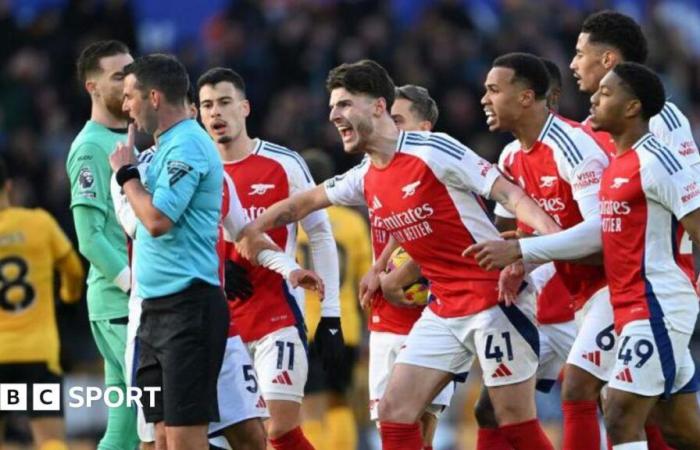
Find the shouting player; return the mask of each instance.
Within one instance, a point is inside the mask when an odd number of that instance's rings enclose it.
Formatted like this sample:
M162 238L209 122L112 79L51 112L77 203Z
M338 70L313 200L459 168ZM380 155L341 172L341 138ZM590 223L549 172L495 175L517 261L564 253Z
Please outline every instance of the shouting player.
M301 429L301 407L308 370L305 327L302 309L303 290L291 288L280 275L262 267L254 267L231 246L228 257L246 268L253 286L252 296L248 299L229 299L230 312L243 340L247 344L259 377L260 387L270 413L268 432L271 445L278 450L312 448ZM253 220L271 205L296 193L310 190L314 185L305 163L296 152L263 140L249 138L246 127L246 119L250 112L243 79L231 69L213 67L198 79L201 120L216 145L225 170L234 181L238 196L249 220ZM329 221L325 212L317 212L299 222L309 236L313 264L324 282L326 293L322 306L322 317L318 325L314 341L327 369L340 366L343 360L343 345L338 298L338 257ZM293 256L295 252L297 224L271 229L269 235L278 246Z
M644 62L647 54L647 44L640 27L629 17L615 11L601 11L590 16L585 20L576 45L576 53L572 60L570 67L578 81L579 88L584 92L593 93L597 91L600 81L611 68L623 61ZM564 410L564 429L565 441L573 448L579 450L597 450L600 445L596 406L599 392L607 378L601 373L596 358L597 352L610 352L615 348L616 338L612 325L612 317L600 317L600 324L604 327L596 337L595 343L581 353L578 363L587 375L580 373L581 377L564 383L572 389L565 389L562 394L568 406ZM700 160L688 121L672 103L666 102L661 111L650 120L650 131L675 152L678 158L684 159L692 166L696 166ZM547 261L555 257L564 257L567 253L562 254L561 249L566 247L566 242L557 242L539 239L521 250L525 261ZM615 154L615 149L609 133L598 131L596 135L597 140L609 154ZM647 430L652 448L666 448L656 426L649 426ZM535 245L535 242L553 243L554 247ZM593 359L587 357L593 354Z
M563 226L567 228L598 212L597 201L597 180L607 163L607 157L593 139L554 112L561 84L557 79L558 68L548 68L544 60L533 55L513 53L501 56L495 60L486 80L486 92L482 99L489 129L493 131L510 131L517 138L505 147L499 159L499 165L503 172L516 182ZM537 293L537 318L540 334L540 364L537 375L537 389L543 392L549 392L558 376L576 338L576 326L574 320L574 301L583 302L582 294L587 295L601 289L603 276L602 268L549 263L540 267L531 274ZM486 393L483 391L474 411L479 428L477 445L479 449L502 448L505 442L498 430ZM496 225L502 231L516 229L513 216L500 205L495 205ZM532 229L517 223L520 234L529 234ZM591 283L590 291L585 293L587 286L579 285L580 277ZM586 176L589 182L581 182Z
M474 242L499 236L476 196L485 195L502 203L522 221L544 234L558 229L556 223L516 185L506 180L497 169L448 135L428 132L402 132L396 126L389 113L395 95L393 82L384 69L373 61L364 60L356 63L340 65L330 72L326 83L330 94L330 119L339 131L345 152L353 154L366 153L369 157L345 174L328 180L322 185L274 205L245 229L241 246L244 253L254 249L262 231L300 219L314 211L335 204L368 204L376 217L418 264L430 282L434 299L413 327L392 371L386 391L379 404L380 432L384 449L423 449L419 419L437 394L457 375L467 371L475 357L479 358L500 426L515 449L552 449L536 417L534 391L539 342L536 329L530 319L532 296L528 289L523 292L521 306L502 307L498 305L498 273L481 270L473 258L461 258L459 249Z
M388 258L398 245L394 238L390 238L386 248L376 247L378 257L369 275L376 273L380 280L381 294L376 294L372 306L372 317L378 316L379 322L370 324L370 413L373 420L378 420L378 403L384 394L393 366L410 330L423 312L424 306L406 303L403 287L416 282L422 275L417 264L411 260L388 274L384 272ZM396 88L395 100L391 108L391 115L398 128L405 131L432 131L438 119L439 111L436 103L424 87L413 85L406 85ZM449 404L454 391L454 383L449 383L434 399L421 417L421 431L425 448L431 448L439 416ZM389 312L393 313L394 319L405 323L405 328L387 328L392 323L381 318ZM372 226L379 229L384 228L379 221L373 221Z
M72 245L53 218L45 210L14 207L10 204L11 183L5 163L0 159L0 384L28 383L27 413L35 445L38 450L67 450L63 419L63 407L56 411L41 411L33 407L33 384L38 383L62 383L61 368L59 361L59 339L55 315L54 296L54 270L59 271L61 283L60 296L62 301L69 303L78 301L81 297L84 272L79 258ZM4 437L4 422L7 412L1 412L0 417L0 448Z

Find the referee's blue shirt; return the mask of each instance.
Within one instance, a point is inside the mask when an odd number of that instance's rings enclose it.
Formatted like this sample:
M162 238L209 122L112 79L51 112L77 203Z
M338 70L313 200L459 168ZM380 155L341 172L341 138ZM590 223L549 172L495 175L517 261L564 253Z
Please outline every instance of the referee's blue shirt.
M217 150L211 139L195 120L188 119L177 123L159 136L156 152L145 174L144 184L151 193L153 205L173 222L173 227L165 234L159 237L152 237L140 222L137 226L135 243L137 291L139 296L145 299L178 293L184 290L197 279L219 287L217 251L216 246L222 199L223 169Z

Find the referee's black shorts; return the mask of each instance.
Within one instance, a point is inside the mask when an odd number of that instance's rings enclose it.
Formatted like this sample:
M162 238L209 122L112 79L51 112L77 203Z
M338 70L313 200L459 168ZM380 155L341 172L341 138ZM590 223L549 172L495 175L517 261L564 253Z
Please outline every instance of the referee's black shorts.
M149 405L148 395L141 396L146 422L164 421L166 426L181 426L200 425L219 420L217 397L217 381L224 355L229 323L229 311L222 289L202 282L195 282L190 287L176 294L146 299L142 302L142 312L138 334L140 353L136 379L138 387L161 387L160 392L155 395L155 405Z

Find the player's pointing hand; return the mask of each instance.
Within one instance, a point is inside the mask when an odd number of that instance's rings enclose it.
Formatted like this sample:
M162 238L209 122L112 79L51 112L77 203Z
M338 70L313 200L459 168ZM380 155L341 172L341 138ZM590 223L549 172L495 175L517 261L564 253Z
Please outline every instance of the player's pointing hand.
M474 256L479 266L487 270L491 270L503 268L515 262L521 258L521 252L519 244L517 240L501 240L497 241L488 241L474 244L470 246L462 252L462 256Z

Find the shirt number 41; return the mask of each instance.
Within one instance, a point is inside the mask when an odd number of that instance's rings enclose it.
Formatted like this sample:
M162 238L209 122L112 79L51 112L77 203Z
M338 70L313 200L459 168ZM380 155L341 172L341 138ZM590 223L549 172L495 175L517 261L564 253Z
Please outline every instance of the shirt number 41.
M503 359L504 355L501 345L494 345L494 338L498 335L490 334L486 336L486 346L484 355L486 359L496 359L496 361L500 363ZM509 361L514 359L510 332L502 332L500 335L505 345L505 355Z

